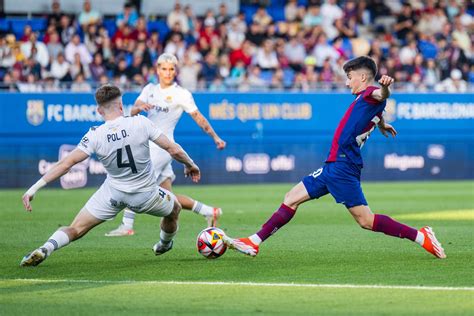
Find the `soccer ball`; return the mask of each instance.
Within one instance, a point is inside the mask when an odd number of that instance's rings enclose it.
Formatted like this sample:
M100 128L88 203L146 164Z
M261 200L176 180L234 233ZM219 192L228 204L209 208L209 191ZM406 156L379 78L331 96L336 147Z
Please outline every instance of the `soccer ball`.
M223 240L223 236L226 234L220 229L215 227L209 227L199 232L197 239L197 244L198 252L205 257L209 259L215 259L223 255L226 251L227 247Z

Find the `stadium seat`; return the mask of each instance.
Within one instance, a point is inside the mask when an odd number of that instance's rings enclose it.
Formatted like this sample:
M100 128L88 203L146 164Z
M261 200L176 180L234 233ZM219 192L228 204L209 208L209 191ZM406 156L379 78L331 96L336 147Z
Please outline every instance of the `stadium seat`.
M168 34L169 30L169 29L165 21L159 20L155 21L152 21L148 22L147 27L149 32L158 31L161 40Z
M285 87L291 87L293 83L294 77L294 71L290 68L285 68L287 69L283 69L283 83Z
M269 70L262 70L260 76L260 78L264 80L265 82L270 83L273 75L273 71Z
M110 37L112 37L115 33L117 29L116 22L115 20L110 19L106 19L103 21L103 25L106 29Z
M3 18L1 18L0 21L0 31L8 31L10 27L10 25L9 21Z
M284 7L269 7L267 10L268 14L273 18L273 21L277 22L281 21L285 21Z
M36 32L39 31L45 31L47 27L47 19L43 18L35 18L30 20L29 19L28 23L32 28L32 30Z
M242 5L241 7L241 11L245 13L246 22L247 24L251 24L253 15L256 13L258 7L257 6L247 5Z

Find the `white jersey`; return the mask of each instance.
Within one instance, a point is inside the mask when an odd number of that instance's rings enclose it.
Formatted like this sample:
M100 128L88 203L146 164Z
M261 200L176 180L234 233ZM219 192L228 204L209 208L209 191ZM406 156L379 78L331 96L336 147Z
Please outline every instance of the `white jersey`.
M90 156L95 153L104 166L107 172L107 181L110 186L117 190L128 193L152 191L157 186L156 177L150 158L149 141L155 141L163 132L144 116L138 115L133 117L121 117L106 122L100 126L91 128L82 139L77 148L83 151Z
M163 133L171 140L174 141L174 129L183 113L183 112L190 113L195 111L198 109L192 95L188 90L183 88L176 83L164 89L161 88L159 84L151 84L151 83L145 86L138 98L141 101L154 106L148 113L148 118L162 129Z

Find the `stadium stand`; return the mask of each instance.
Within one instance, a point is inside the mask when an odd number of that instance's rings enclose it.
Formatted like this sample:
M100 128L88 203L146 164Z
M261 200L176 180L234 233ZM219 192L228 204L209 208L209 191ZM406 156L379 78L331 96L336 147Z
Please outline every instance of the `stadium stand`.
M140 1L126 2L120 14L101 16L97 21L95 8L67 15L57 7L40 16L11 16L1 12L0 25L0 89L18 91L47 91L52 79L60 89L69 89L75 81L86 82L92 88L101 82L97 76L92 76L90 60L94 54L101 54L101 65L106 69L107 79L121 85L125 89L138 90L144 83L157 80L152 67L158 55L163 52L174 53L183 65L185 59L191 60L192 67L182 67L180 76L198 84L186 87L192 90L206 90L215 82L221 82L226 89L246 91L255 87L259 89L285 89L296 90L335 89L343 86L345 77L340 68L344 61L354 56L369 54L380 64L379 73L394 76L397 83L394 88L405 91L431 91L462 92L473 91L474 75L473 54L474 6L470 1L420 0L403 1L399 0L382 1L321 0L241 0L239 14L227 15L225 4L209 10L199 17L194 14L192 5L181 6L177 4L171 12L156 14L140 11ZM73 33L78 33L91 58L81 58L81 63L75 65L71 59L62 64L68 75L57 78L52 73L52 67L57 61L57 52L65 49L72 39ZM130 71L135 55L141 55L140 72ZM42 45L47 47L49 61L46 65L39 60ZM288 45L295 38L300 53L297 57ZM259 55L266 61L277 59L277 65L259 62ZM235 69L238 60L243 60L245 67L241 70ZM59 44L49 43L56 33L60 39ZM121 60L125 60L127 71L118 68ZM248 45L247 55L238 53L244 45ZM268 38L271 51L265 51L264 46ZM130 26L126 20L135 15L134 21ZM53 6L59 6L61 2L53 1Z

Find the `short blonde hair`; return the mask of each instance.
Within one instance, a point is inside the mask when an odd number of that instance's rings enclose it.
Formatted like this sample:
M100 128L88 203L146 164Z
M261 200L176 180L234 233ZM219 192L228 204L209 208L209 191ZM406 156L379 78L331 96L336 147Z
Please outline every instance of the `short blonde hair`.
M164 53L160 55L156 63L157 67L158 66L162 63L170 63L174 65L178 65L178 61L175 55L168 53Z

